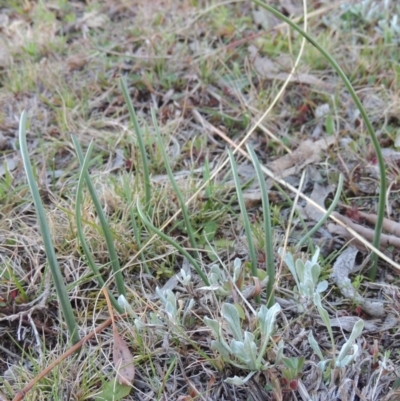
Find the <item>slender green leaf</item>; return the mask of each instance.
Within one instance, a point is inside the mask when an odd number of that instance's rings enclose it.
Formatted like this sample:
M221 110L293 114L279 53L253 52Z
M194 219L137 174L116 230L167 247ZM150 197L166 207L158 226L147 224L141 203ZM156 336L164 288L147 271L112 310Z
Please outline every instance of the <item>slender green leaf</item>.
M255 4L265 9L281 20L287 23L288 25L299 33L319 51L335 70L343 81L358 109L364 121L372 141L377 158L380 176L380 187L377 220L375 226L375 230L373 244L375 248L379 249L385 209L386 186L386 177L385 164L379 142L372 125L365 110L352 85L346 75L337 63L327 51L321 46L308 34L296 24L287 17L269 5L260 0L250 0ZM372 265L370 271L370 277L372 281L376 278L378 255L373 252L372 259Z
M145 191L146 206L145 209L148 214L149 208L151 204L151 188L150 175L146 151L141 128L139 126L135 111L130 97L127 85L123 77L121 77L120 83L124 98L127 105L131 120L133 124L136 134L142 161L143 169L143 176Z
M274 242L274 237L272 229L271 216L268 193L263 172L262 172L259 161L253 149L250 145L247 145L247 149L251 157L255 169L261 192L264 221L264 237L265 245L266 265L266 269L268 276L268 280L266 290L267 306L270 307L275 303L274 298L274 293L273 288L275 280L275 266L273 246Z
M185 224L186 229L188 234L190 243L194 251L196 257L200 260L200 256L198 252L198 248L196 240L194 231L190 221L188 210L181 191L177 184L170 165L167 154L163 145L162 140L157 121L154 109L152 107L151 111L152 119L156 133L160 149L164 160L164 164L170 181L178 198L180 205Z
M177 249L182 255L186 257L193 266L205 284L205 285L209 286L210 285L209 281L207 277L200 267L198 263L186 250L170 237L161 231L156 228L147 218L141 209L140 205L138 200L137 209L140 216L143 222L147 228L155 233L160 237L166 241L171 245Z
M114 244L113 235L109 227L101 205L89 175L87 171L83 171L84 177L97 213L100 220L101 225L103 233L105 238L111 265L115 278L119 294L126 296L126 291L124 281L121 270L118 257L115 248ZM84 161L84 157L80 145L78 141L73 139L74 145L82 168Z
M205 157L204 167L203 178L205 180L203 181L208 183L205 189L205 193L207 198L211 198L213 191L213 183L211 179L209 178L211 177L210 164L208 154L207 155L206 159Z
M83 163L81 169L78 182L76 193L75 218L76 220L78 236L89 266L94 274L94 277L100 287L105 287L105 283L99 271L96 263L93 257L86 240L84 234L82 226L81 206L82 202L83 185L85 180L84 176L87 171L90 159L91 153L93 149L93 142L92 140L89 146ZM123 313L123 310L120 306L115 298L111 292L107 289L110 299L113 305L119 313ZM77 142L77 138L74 136L72 136L73 143Z
M72 308L58 262L52 241L51 232L47 223L46 215L35 179L33 173L26 140L26 113L23 112L20 119L19 130L19 140L21 151L22 159L28 182L29 187L32 195L39 223L40 229L43 239L47 258L55 284L57 293L71 338L73 343L77 343L79 340L78 328L75 320Z
M123 185L126 199L129 206L129 212L132 224L135 239L138 249L142 249L141 234L141 229L143 227L136 222L136 211L133 206L133 202L131 193L131 189L128 184L126 177L123 177ZM140 257L144 267L144 269L149 276L151 273L145 258L144 252L140 252Z
M257 259L255 247L251 227L246 208L242 192L241 185L238 175L237 170L236 164L232 153L229 149L229 156L231 167L236 189L237 196L240 208L247 239L249 251L251 262L251 266L252 276L258 278L258 272ZM260 295L256 295L255 299L258 304L261 300Z

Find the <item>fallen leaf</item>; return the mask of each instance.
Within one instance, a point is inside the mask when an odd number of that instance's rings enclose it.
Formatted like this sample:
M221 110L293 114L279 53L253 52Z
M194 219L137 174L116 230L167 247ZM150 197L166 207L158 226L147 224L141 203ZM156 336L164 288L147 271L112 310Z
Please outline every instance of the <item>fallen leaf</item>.
M387 108L388 100L384 100L384 95L379 93L376 91L369 90L362 93L361 100L370 120L373 122L380 121L383 116L382 110L385 110L385 113L388 113Z
M15 157L8 157L2 160L0 158L0 177L2 177L6 172L7 171L9 172L14 170L16 167L18 163L17 158Z
M320 139L314 142L308 139L302 142L297 149L290 154L285 155L274 161L268 164L270 170L282 178L293 175L309 164L318 162L320 159L320 153L331 145L336 141L336 137L330 136L329 137Z
M126 165L126 160L123 149L118 148L115 152L115 158L112 162L112 164L111 168L107 169L107 173L108 173L119 170L125 167Z
M335 283L344 297L352 300L362 307L362 309L371 316L377 317L381 317L385 315L385 311L383 303L384 302L367 299L361 296L353 286L349 275L357 268L355 264L356 257L358 250L355 246L350 246L343 252L340 255L336 260L333 266L332 276Z
M69 71L78 70L85 66L88 62L88 60L86 56L81 54L76 54L69 56L66 61Z
M252 208L262 203L262 198L261 191L258 187L257 189L250 189L243 192L243 196L246 208ZM270 190L270 188L273 184L273 180L266 180L266 183L268 191L268 198L271 203L277 203L281 202L283 198L281 194L277 191Z
M288 14L292 16L301 15L302 13L302 8L300 5L301 3L293 1L294 0L281 0L281 6L287 13Z
M114 364L117 372L117 378L120 384L128 386L132 384L135 376L135 369L133 361L133 357L126 343L116 330L114 332L113 357Z
M280 23L280 20L276 17L272 15L272 14L261 8L260 9L252 11L253 20L256 25L260 25L263 29L268 30L272 29Z
M263 78L272 79L271 77L276 75L279 70L279 68L277 64L269 58L265 57L256 56L253 60L253 65L258 74Z
M291 73L282 70L284 66L287 70L291 70L291 65L283 66L279 63L269 57L261 57L256 47L254 46L249 46L248 50L250 55L250 60L252 61L255 71L264 79L286 81ZM327 89L331 89L332 85L322 80L315 76L308 73L302 73L296 72L289 77L289 82L294 82L321 87Z
M260 189L256 189L258 190L250 190L243 192L243 196L246 208L251 208L261 203L262 201L262 194Z
M82 20L80 22L85 24L87 27L92 28L99 28L103 26L108 20L107 16L96 11L89 11L91 12L84 13Z
M381 319L364 320L364 326L363 333L370 333L385 332L399 325L399 319L390 313L382 323ZM356 322L361 319L357 316L340 316L342 317L330 319L330 325L333 327L340 327L343 331L351 332ZM319 325L326 325L321 321L317 321Z
M329 194L333 192L335 188L333 185L326 185L328 186L317 184L319 183L314 183L314 187L312 192L309 198L319 205L325 208L325 200ZM306 218L312 220L319 221L325 214L318 209L309 202L307 204L303 209Z
M295 73L289 78L289 82L294 82L309 85L313 85L321 87L327 89L331 89L332 85L321 80L313 75L306 73ZM286 81L290 74L286 72L280 72L282 73L275 74L271 73L264 77L271 80L275 80Z

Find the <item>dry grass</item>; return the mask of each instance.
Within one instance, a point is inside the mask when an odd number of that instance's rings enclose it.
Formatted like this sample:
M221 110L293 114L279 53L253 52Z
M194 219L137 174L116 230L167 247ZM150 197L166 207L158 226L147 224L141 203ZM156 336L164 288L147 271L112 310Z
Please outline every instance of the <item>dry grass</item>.
M387 330L364 331L358 341L360 350L354 362L344 369L332 369L331 377L323 377L317 367L318 360L307 339L310 328L327 358L332 358L332 344L315 306L300 314L294 298L292 275L276 254L276 294L282 307L272 345L266 355L270 368L258 373L244 386L228 385L225 378L249 373L230 364L211 348L212 333L204 323L205 315L220 321L223 302L234 302L243 308L242 330L257 331L251 309L233 289L227 298L199 288L204 285L193 271L190 286L184 286L175 279L185 262L173 246L158 238L140 249L135 242L131 218L137 200L144 202L142 167L136 138L119 84L119 76L125 77L145 138L152 178L151 222L159 228L181 207L168 179L151 120L150 107L155 108L172 169L186 200L205 182L207 162L212 173L226 160L228 144L217 134L218 130L237 143L276 97L300 49L300 38L284 28L272 29L277 23L249 2L151 0L139 2L116 0L89 2L55 0L24 2L9 0L0 8L0 277L0 399L11 399L27 383L71 347L60 312L21 159L17 138L19 115L26 109L29 123L29 149L57 253L82 337L110 317L106 302L85 261L77 236L74 212L79 165L69 134L75 134L85 150L92 139L96 142L90 172L114 235L128 293L128 300L138 318L120 318L118 328L134 355L136 377L128 400L306 400L400 400L398 387L399 333L397 323ZM307 45L294 78L275 107L249 139L259 157L267 166L308 140L335 136L334 144L322 150L310 164L301 160L286 180L297 188L303 170L307 172L302 191L310 197L315 184L336 186L339 173L345 174L345 186L338 210L357 220L357 211L375 212L379 179L376 172L376 159L368 136L344 87L315 49ZM394 0L381 16L364 18L328 1L310 1L307 8L321 13L309 21L311 34L329 51L347 73L369 113L386 154L388 182L387 217L399 221L399 126L400 35L379 32L379 20L400 11ZM225 266L228 276L233 274L233 260L238 256L244 263L242 292L246 294L254 287L248 266L248 250L230 169L226 166L187 207L202 255L201 266L207 274L214 263ZM114 375L112 352L113 334L109 327L87 342L82 350L61 362L25 396L25 400L93 400L103 383ZM288 219L295 194L282 191L270 181L270 195L276 252L286 238L292 253L308 259L312 248L296 249L296 243L316 221L297 211L288 230ZM366 321L373 320L348 299L343 297L330 277L332 266L345 241L323 228L312 238L312 244L322 247L322 278L330 282L323 304L331 318L361 315ZM378 283L368 283L361 271L350 278L365 298L384 299L386 314L378 319L382 325L389 314L397 320L400 308L397 270L381 261ZM106 245L90 195L85 193L82 209L85 236L110 290L115 291ZM260 201L251 163L238 156L239 174L245 185L249 218L253 225L260 267L265 269ZM165 306L156 295L156 287L163 287L169 281L182 314L193 299L196 305L177 323L166 317ZM285 367L277 362L276 345L283 340L285 357L305 358L305 365L291 384L284 380ZM165 228L164 232L190 250L185 226L179 216ZM300 16L303 9L287 1L273 2L280 10ZM349 333L335 326L335 345L339 351ZM396 264L400 261L398 248L383 249ZM329 118L318 115L319 105L330 104ZM141 224L141 240L145 244L153 235ZM132 204L128 201L126 187L131 192ZM204 229L212 233L207 242ZM152 275L145 273L145 262ZM247 302L256 307L251 296Z

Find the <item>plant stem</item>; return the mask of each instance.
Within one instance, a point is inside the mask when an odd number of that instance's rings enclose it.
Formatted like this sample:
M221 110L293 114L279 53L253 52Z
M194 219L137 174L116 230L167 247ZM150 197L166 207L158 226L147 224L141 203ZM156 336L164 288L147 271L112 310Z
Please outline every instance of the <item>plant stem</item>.
M375 229L373 244L375 248L379 249L380 245L380 238L382 230L385 208L386 182L385 164L378 139L366 112L351 83L341 68L329 53L322 48L311 36L304 31L296 24L277 10L259 0L250 0L254 3L270 12L275 16L288 24L299 33L319 51L331 65L335 70L343 81L358 109L364 121L372 141L376 154L380 176L380 188L378 208L377 219ZM371 280L375 280L377 269L378 255L374 252L371 258L372 264L369 274Z

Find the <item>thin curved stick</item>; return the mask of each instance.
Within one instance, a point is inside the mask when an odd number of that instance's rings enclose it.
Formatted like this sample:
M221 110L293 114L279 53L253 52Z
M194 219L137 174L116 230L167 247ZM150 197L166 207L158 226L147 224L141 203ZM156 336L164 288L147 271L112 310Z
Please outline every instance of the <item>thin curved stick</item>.
M379 168L380 178L380 188L378 208L378 216L376 224L373 245L375 248L379 248L385 209L386 183L386 176L384 160L377 137L366 112L351 83L341 68L333 58L309 35L296 24L294 24L291 20L275 9L259 0L250 0L254 3L265 9L281 20L288 24L299 33L319 51L335 70L342 80L361 114L370 136L375 150ZM371 258L372 264L370 271L370 277L373 281L375 279L377 268L378 254L374 253Z
M238 144L233 143L233 156L238 152L242 153L246 157L251 160L250 156L241 148L274 107L284 92L299 64L305 47L306 39L302 38L300 51L290 72L284 83L276 96L268 108ZM186 202L187 205L199 196L197 195L208 186L210 181L214 179L229 162L229 158L226 158L216 171L210 176ZM134 261L144 250L149 245L156 239L157 235L153 235L136 254L136 255L132 257L130 261ZM175 214L166 221L158 231L162 231L182 212L179 209ZM307 29L307 20L305 17L304 28ZM295 193L298 191L292 187ZM232 144L231 139L227 142ZM304 3L304 9L306 9L305 2ZM225 135L223 137L227 138Z
M223 138L234 148L233 154L239 152L249 160L251 159L248 153L241 148L241 147L247 140L257 127L263 120L276 103L292 77L301 55L301 51L295 64L280 91L269 108L250 130L239 144L235 143L229 138L219 129L206 122L206 126ZM336 223L343 227L368 248L396 269L400 271L400 264L397 263L380 251L378 247L370 243L353 230L345 225L338 219L331 215L330 219ZM187 205L199 196L197 195L206 188L210 181L214 179L227 164L230 160L227 158L219 167L198 189L186 202ZM278 183L292 192L296 194L299 192L298 189L292 186L283 180L278 178L268 169L264 166L261 167L264 173ZM158 235L153 235L138 252L137 254L132 257L125 267L126 268L143 252L145 248L155 241ZM299 196L325 214L327 210L302 193L299 194ZM165 229L168 225L178 217L181 211L179 210L165 222L160 229L160 231ZM305 42L304 37L302 43Z
M84 337L67 351L60 356L45 369L41 372L33 379L21 390L16 394L12 401L21 401L34 386L53 369L64 360L68 357L73 354L77 351L89 340L111 324L113 319L109 318L103 323L90 333ZM124 317L128 314L124 314L119 317Z

